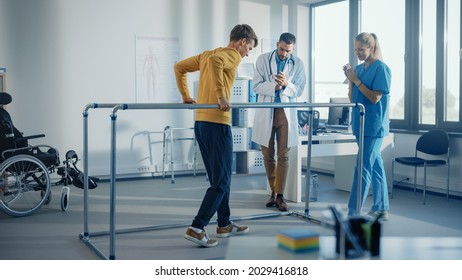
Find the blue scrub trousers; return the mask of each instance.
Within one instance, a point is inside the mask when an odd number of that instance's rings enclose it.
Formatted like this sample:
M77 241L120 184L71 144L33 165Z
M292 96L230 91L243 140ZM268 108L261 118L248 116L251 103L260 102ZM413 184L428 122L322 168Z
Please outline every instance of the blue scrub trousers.
M217 213L217 221L219 227L227 227L230 223L230 211L229 204L230 188L232 169L232 159L233 141L231 128L229 125L200 121L196 121L194 126L195 136L199 147L209 180L210 186L207 190L197 214L190 226L201 229L207 226L214 214Z
M373 197L373 204L370 211L389 211L389 203L388 190L386 176L380 149L381 149L383 138L377 137L368 137L364 136L363 153L362 183L361 194L361 208L362 208L366 200L370 185L372 185ZM359 157L357 157L356 166L354 170L354 174L351 192L348 205L349 212L347 213L350 215L360 214L357 208L357 197L358 189L357 185L358 179L358 175L357 168ZM358 144L358 137L356 137L356 139Z

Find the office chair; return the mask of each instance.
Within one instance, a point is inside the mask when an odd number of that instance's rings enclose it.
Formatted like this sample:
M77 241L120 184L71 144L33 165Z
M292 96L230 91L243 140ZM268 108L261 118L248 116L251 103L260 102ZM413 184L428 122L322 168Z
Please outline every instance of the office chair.
M415 157L398 157L393 159L392 164L392 177L394 173L393 171L395 162L405 165L414 167L414 193L416 192L417 180L417 167L424 167L423 190L423 204L426 204L426 177L427 167L433 167L447 165L447 178L446 195L449 200L449 190L450 168L449 138L447 132L441 129L436 129L427 132L420 136L416 144ZM392 184L391 191L391 197L393 197L393 190L394 184ZM445 156L443 160L442 156Z
M309 121L309 117L310 111L308 110L298 110L297 113L299 130L299 134L302 135L306 135L307 126ZM311 111L313 115L313 130L312 128L313 135L316 135L316 133L319 129L319 118L320 114L318 110L315 110Z

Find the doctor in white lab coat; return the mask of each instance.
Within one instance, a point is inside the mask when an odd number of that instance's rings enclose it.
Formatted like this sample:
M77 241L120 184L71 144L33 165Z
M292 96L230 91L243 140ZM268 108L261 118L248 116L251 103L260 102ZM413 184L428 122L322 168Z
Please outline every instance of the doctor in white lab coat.
M297 146L298 137L297 108L260 108L256 110L254 123L252 131L252 141L261 145L265 168L272 194L266 206L271 207L277 206L280 211L287 211L288 207L283 196L288 172L289 154L290 147ZM261 55L257 58L253 81L253 89L257 96L257 102L279 102L283 103L294 102L302 95L306 82L306 77L302 60L292 54L296 40L295 36L289 33L282 33L275 50Z

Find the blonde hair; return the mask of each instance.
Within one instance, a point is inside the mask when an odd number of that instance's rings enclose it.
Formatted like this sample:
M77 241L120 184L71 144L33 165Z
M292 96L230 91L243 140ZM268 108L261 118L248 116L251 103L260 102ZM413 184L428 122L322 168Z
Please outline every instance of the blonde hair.
M381 48L378 41L377 35L373 33L363 32L362 32L355 37L355 41L359 42L362 44L372 48L374 50L372 51L374 58L383 61L383 59L382 55Z

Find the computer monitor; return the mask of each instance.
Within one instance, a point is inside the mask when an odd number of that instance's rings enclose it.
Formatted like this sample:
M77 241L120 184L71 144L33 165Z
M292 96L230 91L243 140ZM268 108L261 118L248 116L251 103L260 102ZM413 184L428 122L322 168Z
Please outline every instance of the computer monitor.
M329 109L328 118L326 126L327 129L332 128L339 129L343 129L347 130L349 126L350 120L350 107L345 107L340 106L336 107L329 107ZM330 98L329 104L330 103L351 103L349 99L350 98Z

